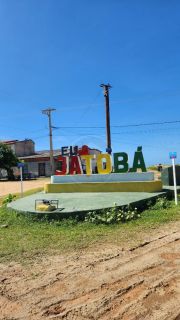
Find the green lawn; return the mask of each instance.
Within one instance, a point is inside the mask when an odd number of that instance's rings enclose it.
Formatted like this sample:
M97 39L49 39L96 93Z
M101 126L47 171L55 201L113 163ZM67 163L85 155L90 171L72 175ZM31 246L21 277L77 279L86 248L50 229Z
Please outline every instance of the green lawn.
M175 206L174 202L170 202L171 207L166 209L151 209L144 211L139 219L128 222L111 225L96 225L85 222L79 222L71 220L65 220L60 222L34 221L29 217L25 216L14 211L10 210L5 207L0 207L0 261L6 261L17 260L26 261L33 258L38 255L61 253L69 252L95 246L99 244L117 244L121 246L137 243L142 240L144 234L150 233L152 228L156 228L166 223L173 221L180 220L180 206ZM7 227L2 227L3 225L7 225Z

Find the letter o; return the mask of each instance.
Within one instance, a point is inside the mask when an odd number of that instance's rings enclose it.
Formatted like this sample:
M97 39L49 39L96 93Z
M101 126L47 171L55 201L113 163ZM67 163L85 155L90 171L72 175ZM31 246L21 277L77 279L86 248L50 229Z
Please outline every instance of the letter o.
M97 169L99 174L107 174L111 173L112 169L112 163L111 158L109 154L101 154L97 155ZM103 168L103 159L107 160L106 161L106 168Z

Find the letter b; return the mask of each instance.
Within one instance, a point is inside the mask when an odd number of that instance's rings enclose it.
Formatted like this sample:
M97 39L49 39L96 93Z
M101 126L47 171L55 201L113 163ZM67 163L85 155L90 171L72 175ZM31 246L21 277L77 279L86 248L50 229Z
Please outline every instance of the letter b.
M128 154L123 152L119 153L114 153L114 172L117 173L124 173L128 171ZM118 158L122 158L121 160Z

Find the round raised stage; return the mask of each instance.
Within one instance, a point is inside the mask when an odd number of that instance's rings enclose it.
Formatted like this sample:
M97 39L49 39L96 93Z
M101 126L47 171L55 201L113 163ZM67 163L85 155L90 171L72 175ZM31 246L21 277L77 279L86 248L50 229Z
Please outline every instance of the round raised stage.
M58 200L58 209L49 214L53 215L55 213L60 218L78 214L85 212L107 208L112 208L116 203L116 206L121 207L129 205L137 206L143 206L141 204L166 193L162 192L162 185L161 181L154 181L154 173L148 172L146 173L129 173L119 174L115 173L109 174L79 175L53 176L51 178L51 183L45 185L45 192L38 193L12 202L8 206L16 210L24 212L37 213L35 206L36 202L42 200Z
M59 200L58 209L50 214L57 213L61 216L65 217L69 215L77 214L81 212L86 212L94 210L99 210L105 208L109 208L113 207L115 203L119 207L130 205L138 206L145 202L162 195L165 195L165 192L152 193L136 192L127 192L99 193L101 192L95 193L45 193L41 192L19 199L8 204L8 207L18 211L25 212L29 212L35 214L38 212L35 209L35 200L39 199L54 200ZM40 214L47 214L45 212Z

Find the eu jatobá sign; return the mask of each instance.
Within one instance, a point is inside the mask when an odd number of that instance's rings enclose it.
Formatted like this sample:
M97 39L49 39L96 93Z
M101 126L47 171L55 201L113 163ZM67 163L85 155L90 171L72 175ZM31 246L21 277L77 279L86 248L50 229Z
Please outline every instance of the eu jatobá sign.
M100 174L109 174L112 172L116 173L137 172L138 169L141 169L142 172L146 172L146 168L142 151L142 147L138 147L134 154L134 158L132 168L129 167L128 158L128 154L124 152L119 152L115 153L111 156L106 153L95 155L88 154L88 149L84 147L78 155L65 156L60 156L57 161L61 162L61 170L56 170L56 175L64 175L68 174L72 175L77 174L83 174L82 165L82 160L85 160L86 172L87 176L92 174L92 159L96 160L97 172Z
M80 149L73 147L62 147L62 154L58 159L60 169L56 171L55 175L51 177L51 182L45 186L45 192L50 193L64 193L87 192L155 192L163 190L161 181L154 181L154 173L150 172L146 172L146 167L142 151L142 147L138 147L134 154L132 166L129 165L128 154L124 152L115 152L112 156L107 153L97 154L90 154L90 149L86 146L84 146ZM96 166L97 174L92 174L92 162L95 169ZM82 170L82 166L85 166L85 170Z

